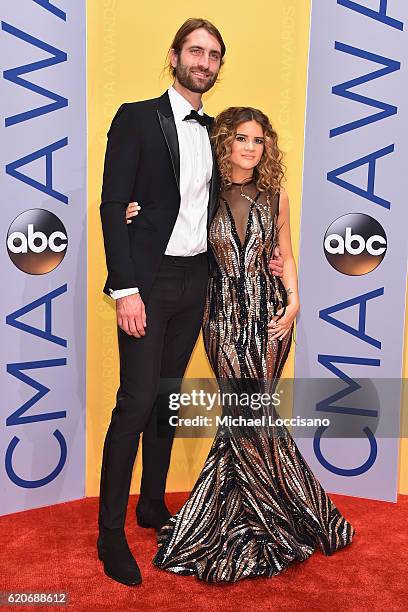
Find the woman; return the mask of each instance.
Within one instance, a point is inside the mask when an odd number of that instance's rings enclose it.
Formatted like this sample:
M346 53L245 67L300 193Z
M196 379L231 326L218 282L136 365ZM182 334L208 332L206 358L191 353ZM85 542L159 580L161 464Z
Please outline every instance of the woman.
M240 393L267 393L272 396L290 350L294 321L299 309L296 268L291 247L288 196L281 187L283 176L282 156L277 144L277 135L266 116L256 108L228 108L218 116L213 129L213 137L222 183L218 208L210 227L208 237L211 267L203 327L205 347L221 391ZM158 536L159 549L152 561L156 566L178 574L194 575L208 582L233 582L248 577L277 575L293 561L307 559L318 545L325 555L330 555L351 542L355 531L339 512L311 471L286 428L278 425L226 427L219 428L202 471L186 503L162 528ZM268 263L278 242L284 262L283 280L271 274ZM223 407L230 416L252 416L250 408L236 404ZM263 407L262 416L277 418L275 408L271 404ZM131 218L133 208L129 205L126 218Z

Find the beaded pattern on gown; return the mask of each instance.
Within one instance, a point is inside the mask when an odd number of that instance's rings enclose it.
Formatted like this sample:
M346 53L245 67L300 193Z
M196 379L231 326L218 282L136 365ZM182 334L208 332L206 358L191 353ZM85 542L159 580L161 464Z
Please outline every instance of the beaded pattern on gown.
M330 555L351 542L355 531L338 510L313 474L286 428L274 426L270 427L253 427L230 430L225 434L226 426L218 430L203 468L188 499L178 513L169 519L158 534L158 550L153 560L155 566L177 574L194 575L207 582L234 582L247 577L272 576L281 573L293 560L305 561L318 546L325 555ZM268 264L277 243L278 196L258 192L254 183L250 182L243 186L233 185L221 193L218 208L209 230L211 269L203 326L205 347L221 391L225 388L228 392L249 390L272 394L290 350L293 328L280 342L271 338L267 325L273 315L286 304L286 292L281 280L270 273ZM278 416L271 406L263 410ZM233 410L236 414L244 408L235 406Z

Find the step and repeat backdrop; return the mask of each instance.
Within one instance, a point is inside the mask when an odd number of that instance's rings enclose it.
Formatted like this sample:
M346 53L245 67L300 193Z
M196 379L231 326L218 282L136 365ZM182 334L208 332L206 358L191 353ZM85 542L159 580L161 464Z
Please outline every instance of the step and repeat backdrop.
M293 413L298 416L330 415L334 428L320 428L296 442L327 491L395 502L398 491L408 493L408 476L402 467L408 452L400 427L404 349L407 251L405 206L408 108L406 75L408 6L404 0L274 0L254 2L251 12L244 0L222 3L210 0L193 16L191 4L184 0L171 7L163 0L151 6L127 0L19 0L0 4L0 78L1 232L3 237L1 323L0 515L98 494L102 446L120 380L114 304L102 291L106 275L99 207L106 134L113 116L122 102L156 97L171 84L164 70L167 50L178 27L190 16L207 17L220 28L228 48L220 82L204 99L205 109L211 116L232 105L256 106L268 114L278 132L287 167L294 254L299 264L301 308L295 339L283 376L295 379ZM212 440L183 438L175 440L167 490L190 490L207 454ZM186 374L192 378L212 377L200 338ZM369 403L354 402L358 382L370 379ZM132 493L139 489L140 457L134 471Z
M408 34L408 4L397 0L362 2L348 0L318 1L312 2L308 77L299 261L301 314L299 321L296 352L295 383L295 414L328 416L333 426L318 428L313 436L299 442L302 451L327 490L375 499L396 500L398 488L398 471L408 242L403 231L408 219L405 197L408 185L405 161L408 157L408 89L403 85L407 80ZM323 379L330 379L329 390Z
M2 240L1 277L1 413L0 438L1 460L0 478L1 488L0 504L2 514L83 497L85 493L86 361L87 219L86 62L85 2L49 2L45 0L19 0L1 2L0 49L1 74L0 83L1 117L0 125L1 185L1 210L0 221Z

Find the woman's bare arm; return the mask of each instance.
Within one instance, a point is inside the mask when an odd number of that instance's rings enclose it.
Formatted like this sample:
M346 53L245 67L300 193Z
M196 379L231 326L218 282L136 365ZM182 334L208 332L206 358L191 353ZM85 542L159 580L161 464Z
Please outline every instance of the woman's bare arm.
M283 273L281 279L287 293L287 304L285 314L279 318L276 315L268 326L273 329L272 338L280 340L288 334L296 317L300 307L299 300L297 271L296 264L293 255L291 239L289 199L286 191L282 190L280 196L278 222L278 242L280 253L283 259ZM277 314L281 315L284 309Z

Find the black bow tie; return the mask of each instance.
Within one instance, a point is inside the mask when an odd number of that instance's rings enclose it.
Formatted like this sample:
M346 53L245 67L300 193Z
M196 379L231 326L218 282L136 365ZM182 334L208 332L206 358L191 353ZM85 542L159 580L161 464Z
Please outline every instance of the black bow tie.
M200 115L196 110L192 110L189 115L186 116L183 120L183 121L188 120L195 120L205 127L210 126L212 122L210 118L209 117L204 115Z

